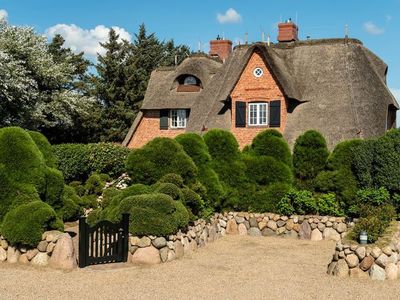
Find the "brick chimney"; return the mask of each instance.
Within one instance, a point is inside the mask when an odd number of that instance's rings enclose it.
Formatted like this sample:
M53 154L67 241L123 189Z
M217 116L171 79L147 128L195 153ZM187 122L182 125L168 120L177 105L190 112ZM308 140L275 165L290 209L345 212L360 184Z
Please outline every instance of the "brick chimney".
M227 58L228 58L232 51L232 41L224 39L222 39L218 36L216 40L211 40L210 43L210 48L209 55L219 57L224 63Z
M279 31L278 40L280 42L287 42L298 41L298 29L297 25L292 22L290 18L287 22L278 24Z

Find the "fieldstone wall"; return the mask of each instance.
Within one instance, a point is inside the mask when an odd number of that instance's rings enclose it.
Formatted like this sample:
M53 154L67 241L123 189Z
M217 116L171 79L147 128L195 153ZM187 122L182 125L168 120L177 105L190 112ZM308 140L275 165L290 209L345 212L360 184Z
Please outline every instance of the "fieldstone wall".
M341 240L337 242L334 254L331 262L328 266L328 274L343 277L367 278L369 277L374 280L395 280L400 278L400 233L398 230L389 244L385 246L367 245L361 245L354 242L349 243L349 242Z
M18 247L10 245L1 235L0 238L0 262L17 263L41 267L46 266L63 269L72 269L77 267L77 261L72 239L69 234L57 231L50 231L43 233L42 238L36 248L29 249L25 247Z
M189 226L185 232L180 231L176 234L165 237L145 236L143 237L131 236L129 241L130 245L129 249L128 262L143 264L156 264L170 261L181 258L187 253L198 249L226 234L233 235L268 236L276 236L285 238L306 239L317 241L325 239L338 241L345 236L348 228L354 226L354 223L348 222L343 218L339 217L317 216L283 216L270 213L260 214L233 212L216 214L207 222L203 220L196 221L193 226Z

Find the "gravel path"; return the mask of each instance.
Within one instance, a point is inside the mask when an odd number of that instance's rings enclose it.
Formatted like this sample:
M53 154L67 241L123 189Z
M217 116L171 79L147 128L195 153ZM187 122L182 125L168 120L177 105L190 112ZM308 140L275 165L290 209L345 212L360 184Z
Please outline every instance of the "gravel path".
M0 264L0 299L113 299L117 298L134 299L370 299L374 298L385 299L400 299L400 281L375 282L370 280L340 279L326 275L326 266L331 257L334 246L333 242L316 242L265 237L261 238L230 236L209 244L204 248L181 260L150 267L141 267L124 264L113 264L101 266L94 266L66 273L59 271L20 266L12 266L6 263Z

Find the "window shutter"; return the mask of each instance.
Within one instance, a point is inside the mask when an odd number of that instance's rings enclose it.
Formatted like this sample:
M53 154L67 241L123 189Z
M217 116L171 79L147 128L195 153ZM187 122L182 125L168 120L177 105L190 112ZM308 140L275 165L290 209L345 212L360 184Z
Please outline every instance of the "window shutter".
M160 112L160 130L168 130L169 126L168 121L169 110L167 109L161 109Z
M273 101L269 102L269 123L270 127L280 127L281 123L281 101L279 100L275 101Z
M235 121L236 127L245 127L246 125L246 104L245 102L237 101L236 104L236 116Z

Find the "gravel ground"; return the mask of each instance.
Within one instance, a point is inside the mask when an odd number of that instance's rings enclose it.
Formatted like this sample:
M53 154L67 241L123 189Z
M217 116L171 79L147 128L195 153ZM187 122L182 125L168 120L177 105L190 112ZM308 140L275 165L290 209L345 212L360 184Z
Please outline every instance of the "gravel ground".
M371 280L341 279L326 275L326 267L332 255L334 244L326 241L316 242L265 237L261 238L229 236L210 244L183 259L160 265L148 267L140 267L127 264L113 264L89 267L67 273L48 269L36 269L26 266L12 266L6 263L0 264L0 299L113 299L117 298L134 299L338 299L400 299L400 281L375 282Z

